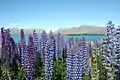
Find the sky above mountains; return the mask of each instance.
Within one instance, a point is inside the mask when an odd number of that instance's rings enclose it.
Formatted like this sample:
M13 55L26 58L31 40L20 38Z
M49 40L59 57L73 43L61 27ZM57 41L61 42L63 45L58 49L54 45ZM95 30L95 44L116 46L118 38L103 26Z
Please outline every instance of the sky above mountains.
M120 0L0 0L0 27L4 26L5 27L9 28L13 27L26 28L39 28L47 30L56 30L60 28L68 28L76 26L85 25L93 25L106 26L107 22L110 20L112 20L115 25L120 25Z

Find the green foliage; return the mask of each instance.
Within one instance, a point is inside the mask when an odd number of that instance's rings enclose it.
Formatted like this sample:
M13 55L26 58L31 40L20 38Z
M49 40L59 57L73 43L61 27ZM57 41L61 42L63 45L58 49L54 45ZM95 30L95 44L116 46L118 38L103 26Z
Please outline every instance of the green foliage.
M4 66L1 66L1 70L2 74L1 72L2 75L0 76L0 80L12 80L11 77L13 74L14 73L11 73L9 68L5 68Z
M26 80L27 78L26 77L26 73L25 69L21 67L20 63L17 61L18 67L18 74L15 76L17 76L17 80Z
M60 59L56 59L56 61L54 63L54 79L57 80L66 80L66 66L65 59L61 59L60 61Z
M66 77L66 61L65 60L67 59L64 58L62 59L56 59L54 62L53 67L54 71L53 69L54 76L54 80L67 80ZM40 58L41 57L37 57L37 61L36 64L37 62L36 67L36 72L35 75L36 73L35 78L34 80L45 80L44 77L44 66Z
M82 79L83 80L91 80L90 76L88 75L84 75Z
M102 80L107 80L107 72L105 68L103 66L102 69L100 71L99 79Z
M18 61L17 60L18 67L16 67L17 72L16 70L15 72L15 69L11 68L12 67L7 67L2 64L2 63L1 61L0 68L0 72L1 76L0 74L0 80L26 80L26 74L25 70L21 67Z
M35 78L34 80L44 80L44 66L42 60L42 59L39 55L39 53L36 53L36 65Z
M92 56L93 60L91 68L93 70L92 73L92 80L97 79L103 80L107 80L107 73L105 68L102 64L102 55L100 53L98 48L97 48L93 49L93 51Z

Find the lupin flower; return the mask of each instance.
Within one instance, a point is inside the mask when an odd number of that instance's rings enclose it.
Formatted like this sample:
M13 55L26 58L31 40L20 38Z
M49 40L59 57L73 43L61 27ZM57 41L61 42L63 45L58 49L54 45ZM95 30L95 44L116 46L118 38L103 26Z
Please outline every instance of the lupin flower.
M74 66L76 70L76 76L74 77L77 77L73 80L82 80L82 76L83 74L82 70L83 64L82 65L83 61L83 55L79 47L77 48L76 49L76 64L75 62L76 66Z
M14 47L15 45L14 39L11 37L10 33L10 29L6 29L6 45L8 48L8 50L11 54L10 50L11 52Z
M10 63L12 63L12 57L13 59L12 54L13 56L12 52L14 47L12 47L16 45L13 45L14 41L11 37L10 34L10 29L6 29L5 32L5 45L7 53L6 54L8 58L6 58L7 60L5 64L7 65L5 66L10 66Z
M2 54L1 52L1 57L3 60L4 56L3 50L5 47L5 32L4 28L1 28L1 44L2 52L1 50ZM5 50L4 49L4 51L5 51Z
M1 35L2 47L5 46L5 32L4 28L1 28Z
M66 49L70 49L74 44L74 38L73 37L69 37L67 41L67 46L68 48Z
M105 66L106 65L106 61L105 58L106 60L107 50L107 39L104 38L102 42L101 52L102 54L102 65Z
M107 40L106 38L107 43L107 47L106 52L107 50L106 54L107 53L104 57L106 57L104 59L106 63L105 66L105 67L107 70L108 79L110 80L114 80L115 78L115 70L114 72L115 68L114 66L116 65L115 61L116 49L116 41L117 43L116 39L116 35L115 31L114 24L112 24L112 21L109 21L107 25Z
M74 54L72 49L68 49L67 52L67 57L66 61L67 65L67 78L68 80L72 80L73 78L73 73L72 75L73 71L73 58L75 54L75 52Z
M67 79L70 80L82 80L82 78L83 72L84 74L87 67L88 63L87 65L87 61L89 57L88 55L90 54L88 50L87 51L88 47L84 38L83 38L81 42L81 46L76 45L78 46L72 45L71 48L67 49L67 57L66 61L67 65Z
M76 57L76 53L75 50L77 49L73 48L76 46L72 46L71 51L72 49L71 60L71 65L70 72L71 76L70 80L73 79L71 80L75 80L77 76L76 72L77 72L76 66L77 66L76 62L77 63Z
M116 31L116 54L120 54L120 27L119 25Z
M35 60L34 47L33 38L30 34L29 39L28 46L28 50L27 63L27 78L28 80L32 80L34 78L35 72Z
M63 49L62 46L63 48L62 43L62 38L60 32L58 32L56 40L56 58L62 58L62 51Z
M83 72L85 68L84 64L85 66L85 62L83 54L85 54L85 53L81 51L82 47L83 46L77 46L73 45L72 48L71 47L68 51L67 49L67 57L66 61L67 65L67 79L70 80L82 80L82 76L84 72Z
M83 64L83 55L81 51L79 46L74 46L73 49L74 51L72 60L73 62L72 61L73 67L72 73L73 77L72 75L72 80L82 80L83 70L84 69L82 69L84 65Z
M26 68L27 66L27 60L28 52L27 45L25 44L21 44L21 61L23 68Z
M115 52L114 57L115 67L114 65L115 69L115 75L116 73L115 78L116 80L120 79L119 74L120 74L119 70L120 72L120 26L118 26L117 30L116 28L115 40L114 47L115 51L114 49Z
M53 64L55 52L55 40L53 36L52 32L51 32L48 40L46 44L45 55L45 80L53 80Z
M54 55L53 59L54 58L55 60L56 52L56 43L54 35L51 30L49 36L50 39L52 52Z
M47 35L45 31L43 31L41 37L41 54L42 60L44 63L45 53L45 47L47 40Z
M34 29L33 36L34 49L36 52L38 49L38 39L36 31Z
M82 61L83 59L82 63L83 61L82 66L83 64L82 69L83 73L85 73L85 70L87 66L87 61L89 53L87 44L85 38L83 36L81 43L81 52L83 57L81 58L83 58Z
M28 51L27 47L24 34L24 30L22 28L21 30L21 39L20 46L21 50L20 48L21 52L21 59L22 67L25 68L27 67L26 63L27 65L27 61Z
M5 30L5 39L4 43L5 41L5 45L8 49L9 41L9 36L8 38L9 33L5 28L4 32Z
M66 45L67 42L63 36L61 37L62 41L61 39L62 52L62 56L65 57L66 57L67 49L67 43Z
M42 57L41 50L42 52L42 48L41 45L42 47L41 42L42 39L41 38L38 42L38 50L39 54L37 54L41 57Z
M88 46L89 50L88 48L90 54L91 54L92 50L92 43L90 42L89 41ZM91 55L89 55L89 56L90 56Z

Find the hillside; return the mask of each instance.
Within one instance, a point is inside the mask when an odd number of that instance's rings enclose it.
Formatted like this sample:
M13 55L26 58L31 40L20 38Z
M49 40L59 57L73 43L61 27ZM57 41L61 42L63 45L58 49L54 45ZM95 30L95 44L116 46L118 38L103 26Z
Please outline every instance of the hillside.
M11 31L11 35L20 35L20 29L18 28L11 28L10 31ZM34 29L24 29L25 35L28 35L33 33ZM42 31L42 29L35 29L38 34L40 34Z
M68 28L70 29L60 29L56 31L55 32L55 33L59 32L63 34L105 34L106 30L105 27L99 26L93 26L85 25L81 25L83 26Z
M77 35L82 34L93 34L91 35L98 34L105 34L106 30L105 27L101 26L91 26L87 25L83 25L81 26L69 28L58 29L58 30L53 33L57 33L60 32L62 34L66 34L75 35L79 34ZM11 31L11 35L20 35L20 28L11 28L10 31ZM24 29L25 35L29 35L29 34L33 33L33 31L34 29ZM35 29L37 33L40 34L42 34L40 33L44 30L40 29Z

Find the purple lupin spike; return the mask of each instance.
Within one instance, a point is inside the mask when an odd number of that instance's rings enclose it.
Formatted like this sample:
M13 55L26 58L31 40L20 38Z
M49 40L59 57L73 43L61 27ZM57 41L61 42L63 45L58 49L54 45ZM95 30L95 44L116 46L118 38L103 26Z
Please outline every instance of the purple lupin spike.
M73 50L71 49L67 49L67 57L66 61L67 65L67 79L70 80L72 79L73 66L73 60L72 62L73 56Z
M74 41L73 37L69 37L67 41L67 48L69 49L74 45Z
M89 57L87 57L89 54L87 50L88 50L87 43L86 45L86 40L83 36L81 43L81 52L83 56L82 61L83 59L82 63L83 61L82 65L83 63L82 72L85 73L85 71L87 64L87 58Z
M47 40L47 35L45 31L42 32L41 41L41 52L42 62L44 62L45 54L45 47Z
M33 38L30 34L29 39L28 46L28 50L27 63L27 78L28 80L32 80L34 78L35 72L35 60L34 47Z
M24 31L25 30L21 29L21 39L20 46L21 50L20 48L21 52L21 59L22 67L26 69L27 67L27 62L28 50L25 39Z
M113 68L114 65L112 64L114 61L113 55L114 57L116 50L115 52L116 48L116 47L115 43L116 45L115 37L115 31L114 24L112 24L112 21L109 21L107 25L107 53L105 57L106 66L105 67L107 70L108 79L110 80L114 80L114 74L113 76L114 72L113 70L114 66Z
M38 39L36 31L34 30L33 34L33 38L34 48L35 51L38 51Z
M53 80L53 63L55 55L55 40L52 32L50 32L48 40L46 44L45 51L45 80Z
M2 47L2 49L4 45L5 47L5 32L4 28L1 28L1 35Z
M62 58L62 54L63 48L62 38L60 32L58 32L56 39L56 58L60 58L58 59Z

